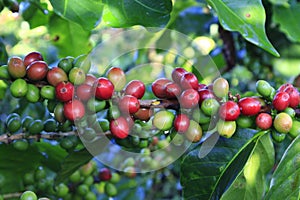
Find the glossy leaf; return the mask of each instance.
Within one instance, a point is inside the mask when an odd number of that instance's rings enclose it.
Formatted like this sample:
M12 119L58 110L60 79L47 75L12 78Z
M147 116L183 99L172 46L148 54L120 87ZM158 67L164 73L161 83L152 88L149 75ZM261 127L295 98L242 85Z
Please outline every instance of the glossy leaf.
M71 56L75 57L82 54L86 54L91 48L90 41L89 43L90 32L85 31L82 27L77 24L70 21L68 21L56 15L55 15L51 17L49 24L49 31L54 45L58 48L60 57L61 56Z
M74 0L50 0L54 10L54 12L68 20L69 20L76 23L86 30L92 30L96 25L101 16L102 12L102 5L101 1L97 0L86 0L82 1Z
M188 153L183 159L181 166L181 175L180 180L183 187L183 195L185 199L219 199L221 196L243 168L255 146L257 139L256 137L260 135L255 130L249 129L238 129L232 138L228 139L220 137L219 140L212 150L207 156L201 159L198 157L199 147Z
M289 0L270 0L268 1L275 5L280 5L288 7L289 5Z
M295 200L300 198L300 136L296 137L286 150L272 177L271 182L270 189L265 198L265 200L282 199L295 199Z
M61 166L61 170L59 171L58 172L55 180L55 184L61 183L62 182L66 179L79 168L83 165L89 162L93 157L86 149L80 149L82 150L72 152L71 154L66 157Z
M266 183L266 177L272 168L274 164L275 160L275 154L273 144L271 138L269 134L266 134L259 138L248 160L243 169L239 174L232 184L224 194L220 200L242 199L246 199L259 200L263 198L265 192L266 186L265 181Z
M24 20L26 20L29 24L31 29L42 25L46 25L48 23L49 17L49 13L47 9L47 4L45 3L40 3L40 2L36 0L37 1L25 1L21 2L20 9L20 11Z
M109 26L116 27L127 27L135 25L141 25L147 27L161 27L165 26L168 22L170 18L170 14L172 9L172 4L171 0L112 0L103 0L104 6L102 19L104 23Z
M254 44L264 49L274 55L279 57L279 53L276 50L272 45L268 39L264 28L266 17L265 11L263 6L261 0L242 1L238 0L206 0L214 9L217 13L221 24L226 30L233 31L238 31L245 39Z
M278 24L281 31L285 33L289 39L295 42L300 42L300 27L297 19L299 19L300 17L300 3L296 4L291 6L292 7L274 6L273 11L274 12L273 17L273 21Z

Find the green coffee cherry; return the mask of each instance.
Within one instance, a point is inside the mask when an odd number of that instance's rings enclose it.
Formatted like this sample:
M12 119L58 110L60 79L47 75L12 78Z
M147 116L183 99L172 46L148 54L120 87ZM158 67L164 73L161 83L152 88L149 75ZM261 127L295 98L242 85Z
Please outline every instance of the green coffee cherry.
M273 90L272 87L267 81L263 80L258 80L256 83L256 90L261 96L266 97L270 97L271 94Z
M20 200L37 200L38 199L35 193L31 191L26 191L21 195Z

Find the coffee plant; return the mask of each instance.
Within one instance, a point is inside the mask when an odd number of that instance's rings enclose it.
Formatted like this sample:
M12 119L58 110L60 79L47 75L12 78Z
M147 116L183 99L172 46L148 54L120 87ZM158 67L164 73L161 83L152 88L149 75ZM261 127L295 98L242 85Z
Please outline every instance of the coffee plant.
M296 20L300 12L299 1L255 0L251 1L189 0L138 0L134 1L100 0L70 1L52 0L0 0L0 199L42 200L51 199L219 199L276 199L300 199L300 88L299 32Z

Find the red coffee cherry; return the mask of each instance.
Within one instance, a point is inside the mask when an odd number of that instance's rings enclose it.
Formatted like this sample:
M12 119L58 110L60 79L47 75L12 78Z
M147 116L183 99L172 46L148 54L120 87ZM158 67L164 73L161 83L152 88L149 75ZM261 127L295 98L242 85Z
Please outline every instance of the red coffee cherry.
M145 85L142 81L138 80L133 80L129 82L125 87L125 94L127 95L131 95L137 97L135 98L141 99L143 96L145 92L145 89L146 91Z
M261 104L260 101L254 98L250 97L245 97L241 99L240 99L238 103L238 104L240 108L241 113L246 116L252 116L258 114L261 108Z
M193 73L189 72L190 73L185 73L182 77L180 81L180 86L184 89L192 89L197 90L198 88L198 80L197 78Z
M284 92L288 93L290 98L289 99L289 105L291 108L295 108L299 105L300 101L300 95L297 89L293 87L289 87L285 89Z
M79 99L83 101L87 101L91 98L93 93L93 89L91 85L86 84L82 84L82 85L77 86L76 90L76 94Z
M277 92L278 91L279 92L283 92L284 90L288 88L293 87L293 85L289 83L286 83L282 85L278 88Z
M113 136L120 139L123 139L127 137L129 133L129 128L128 123L124 117L120 117L116 119L110 121L110 129Z
M98 78L94 84L95 92L95 97L98 99L102 100L106 100L111 99L112 96L114 92L114 86L111 81L110 82L107 78L101 77L99 78Z
M267 129L271 128L272 124L272 118L270 114L266 113L260 113L256 118L255 122L257 127L258 127L263 130L267 130Z
M166 84L166 98L171 99L179 97L179 96L181 93L181 89L179 85L173 82L170 82Z
M175 68L172 72L171 77L172 75L172 80L176 83L180 84L181 79L184 74L188 72L184 69L182 68Z
M94 75L90 74L87 74L86 77L84 84L87 84L93 86L97 79Z
M140 104L138 100L135 96L130 95L126 95L122 97L119 102L119 108L122 113L127 114L132 114L136 113L139 109L140 108Z
M189 127L190 123L190 121L189 117L185 114L178 114L175 118L174 122L174 126L175 130L179 133L183 133L187 131Z
M134 117L137 119L144 121L148 121L151 117L153 115L153 111L152 109L144 108L140 108L135 114L134 112Z
M66 81L58 83L56 87L55 88L56 97L59 101L64 102L66 102L72 100L72 99L74 95L74 85L72 83L68 82L64 82Z
M65 103L63 108L64 110L63 112L65 117L69 120L72 121L80 119L85 115L85 108L82 102L78 100L74 99L75 100L69 101L66 103Z
M116 91L121 91L125 85L126 83L126 76L124 72L121 68L117 67L112 67L108 70L107 75L107 77L113 84Z
M99 172L98 176L101 181L108 181L112 178L112 174L110 170L107 168L101 168Z
M165 98L166 96L166 84L172 81L166 78L160 78L158 79L152 83L152 91L155 96L159 98Z
M233 101L229 101L224 103L220 106L219 111L220 118L226 121L234 121L239 117L240 113L240 109L237 103Z
M42 61L44 60L43 57L40 52L31 52L27 54L24 58L24 65L27 67L28 66L35 61Z
M46 62L42 61L34 61L28 66L26 70L27 76L30 80L35 81L39 81L45 78L47 74L48 70L48 66Z
M64 81L68 81L68 77L64 70L60 68L56 67L53 67L55 68L50 69L47 74L47 80L51 85L55 87L59 83Z
M283 111L285 109L289 106L290 97L288 93L284 92L278 92L274 97L273 101L272 103L275 109L279 111Z
M179 99L180 105L181 106L184 108L185 108L189 109L194 107L198 105L199 99L199 95L197 91L193 89L188 89L184 91L183 90L182 94L181 94Z
M212 90L206 89L200 89L199 91L198 89L199 99L199 104L201 104L205 99L214 98L215 98L215 96Z

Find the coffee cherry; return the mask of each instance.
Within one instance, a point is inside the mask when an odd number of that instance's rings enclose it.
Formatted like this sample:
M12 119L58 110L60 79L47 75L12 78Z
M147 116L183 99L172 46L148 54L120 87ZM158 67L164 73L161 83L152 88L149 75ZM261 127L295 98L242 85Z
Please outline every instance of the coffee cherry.
M57 123L55 119L51 118L48 119L44 121L44 131L49 132L55 132L57 129Z
M11 77L8 71L8 66L7 65L3 65L1 66L0 67L0 79L9 80L11 80Z
M85 115L85 108L82 102L78 100L74 99L73 100L68 102L64 104L64 115L68 120L72 121L80 119Z
M27 67L27 76L30 80L34 81L38 81L42 80L46 77L48 70L48 66L46 62L42 61L36 61L32 63Z
M60 59L58 63L58 67L64 71L65 73L69 73L69 71L73 68L73 64L74 58L70 56L67 56L67 57Z
M278 92L274 97L274 98L272 103L275 109L279 111L282 111L286 109L289 105L290 97L288 93L284 92Z
M274 126L277 131L281 133L288 133L292 127L293 122L291 117L288 114L284 113L281 113L277 114L275 118L273 124L274 122Z
M35 193L31 191L26 191L23 193L22 194L20 198L20 200L37 200L38 199Z
M32 84L28 84L28 90L26 94L26 98L29 102L33 103L37 102L40 98L40 91L38 87Z
M182 68L176 68L174 69L173 70L171 74L172 78L172 79L174 82L180 84L181 79L184 74L188 72L184 69Z
M43 57L40 52L31 52L29 53L25 56L23 62L24 60L24 65L27 67L28 66L35 61L42 61L44 60Z
M19 131L22 125L20 117L16 117L18 116L14 117L13 117L8 120L7 119L6 127L7 125L7 130L11 133L15 133Z
M116 187L111 183L106 183L104 189L106 195L110 197L112 197L116 196L118 192Z
M64 102L66 102L72 100L72 99L74 95L74 85L70 82L60 82L60 84L59 82L55 88L56 97L59 101Z
M292 124L292 128L290 129L289 134L292 138L296 138L299 134L300 136L300 122L296 120L293 120Z
M75 85L79 85L84 83L85 81L86 75L83 69L75 67L71 69L68 76L70 82L74 84Z
M205 89L200 89L199 91L198 89L199 99L199 104L200 104L206 99L215 98L215 96L213 92L211 91L213 90Z
M98 175L101 181L108 181L112 178L112 174L110 170L107 168L101 168Z
M42 98L46 99L51 100L55 99L55 87L50 85L46 85L42 87L40 91L40 94Z
M241 128L250 128L254 123L254 118L250 116L248 116L240 115L237 119L236 121L237 125Z
M9 57L8 63L8 67L7 69L10 75L11 76L16 79L17 78L21 78L25 76L26 74L26 68L23 61L20 57L14 56L10 58Z
M285 89L284 92L286 92L289 96L290 97L289 100L289 105L291 108L295 108L299 105L300 101L300 95L297 89L293 87L289 87Z
M211 121L211 117L205 114L204 113L201 109L197 108L195 109L194 109L192 114L193 120L194 120L200 124L206 124L210 122Z
M272 139L276 142L279 143L283 142L286 137L287 134L278 132L279 131L273 130L272 129L271 135Z
M76 67L81 69L85 72L83 73L88 73L91 67L91 60L89 56L90 55L81 55L77 57L76 57L73 62L73 67Z
M108 70L107 75L107 77L113 84L116 91L121 91L124 87L126 83L126 77L124 71L120 68L116 67L112 67Z
M106 78L102 77L97 79L94 85L95 91L95 97L98 99L102 100L106 100L111 99L112 96L114 92L114 86L111 81L110 81Z
M22 140L17 140L13 142L13 147L17 150L22 151L26 151L28 149L29 145L28 141L25 139L20 139Z
M260 80L256 82L256 90L261 96L266 97L270 97L271 94L273 89L272 87L267 81L263 80Z
M55 120L61 123L65 122L66 118L65 120L64 111L64 105L63 103L59 103L55 106L54 111L54 116Z
M175 118L174 122L174 126L175 130L179 133L183 133L187 131L189 127L190 123L190 120L188 116L184 114L178 114Z
M250 116L257 115L259 112L261 108L261 104L260 101L254 98L250 97L245 97L241 99L240 99L238 103L238 104L240 108L241 114L245 115L246 116Z
M68 192L69 194L69 190L68 186L63 183L61 183L57 186L56 187L56 194L58 197L62 197L62 198L66 196L67 196Z
M95 113L102 111L106 106L106 101L102 100L94 99L95 98L90 98L87 103L87 107L89 111L93 112L97 112Z
M194 143L199 142L201 140L203 132L201 127L198 123L193 120L190 120L190 124L188 129L184 134L188 140Z
M110 129L113 136L120 139L123 139L127 137L129 133L129 128L128 123L124 117L119 117L110 121Z
M119 102L119 108L122 113L127 114L132 114L136 113L139 109L140 108L140 104L137 98L133 96L129 95L126 95L122 97Z
M181 93L181 89L179 85L173 82L169 82L171 83L167 83L166 86L166 98L171 99L179 97L179 96Z
M137 119L144 121L148 121L151 117L153 115L153 111L152 109L144 108L140 108L135 114L134 112L134 117Z
M219 120L217 123L217 130L220 135L227 138L233 137L231 136L235 133L236 127L236 122L234 121L227 121Z
M181 86L183 90L190 89L192 89L197 90L198 88L198 80L197 78L193 73L189 72L184 74L183 75L181 78L180 82L180 86Z
M37 119L37 120L32 121L29 126L28 130L29 134L34 135L40 134L43 130L44 129L44 125L42 120Z
M76 193L81 196L85 196L90 189L89 189L88 185L84 184L81 184L81 186L80 184L76 190Z
M56 87L58 83L63 82L64 82L68 81L68 77L66 73L61 68L55 67L51 69L50 69L47 74L47 78L48 84L49 82L52 86Z
M238 104L233 101L227 101L220 106L219 111L220 118L226 121L234 121L239 117L240 113L240 109L238 105Z
M194 107L198 105L199 99L199 95L197 91L193 89L188 89L184 91L183 91L180 96L179 98L180 106L184 108L189 109Z
M256 118L255 122L257 127L263 130L267 130L267 129L271 128L272 124L272 118L270 114L266 113L260 113Z
M92 95L93 90L92 86L87 84L83 84L76 87L76 94L79 99L83 101L87 101L91 98L93 94Z
M154 126L158 129L164 131L171 129L172 125L173 125L174 115L172 112L165 110L155 113L154 116L153 121L152 121Z
M282 92L286 89L290 87L293 87L293 85L289 83L286 83L282 85L278 88L278 90L276 91L281 92Z
M14 81L13 82L10 87L10 91L13 97L19 98L25 96L27 94L28 88L27 82L23 79L19 78Z
M97 79L94 75L90 74L87 74L86 77L84 84L87 84L93 86Z
M142 81L138 80L133 80L129 82L125 87L125 93L126 95L130 95L134 96L139 99L141 99L143 96L145 92L145 85Z
M213 91L216 96L220 98L225 97L228 95L229 87L228 81L225 79L221 77L217 79L213 82Z
M113 105L109 107L107 115L108 115L108 119L116 119L120 117L121 115L120 111L118 106L114 105Z
M155 96L159 98L165 98L166 96L166 84L172 81L168 80L170 79L164 78L160 78L158 79L152 83L152 91Z
M211 116L217 113L218 110L220 106L218 101L215 99L206 99L202 102L201 107L201 109L206 115Z

